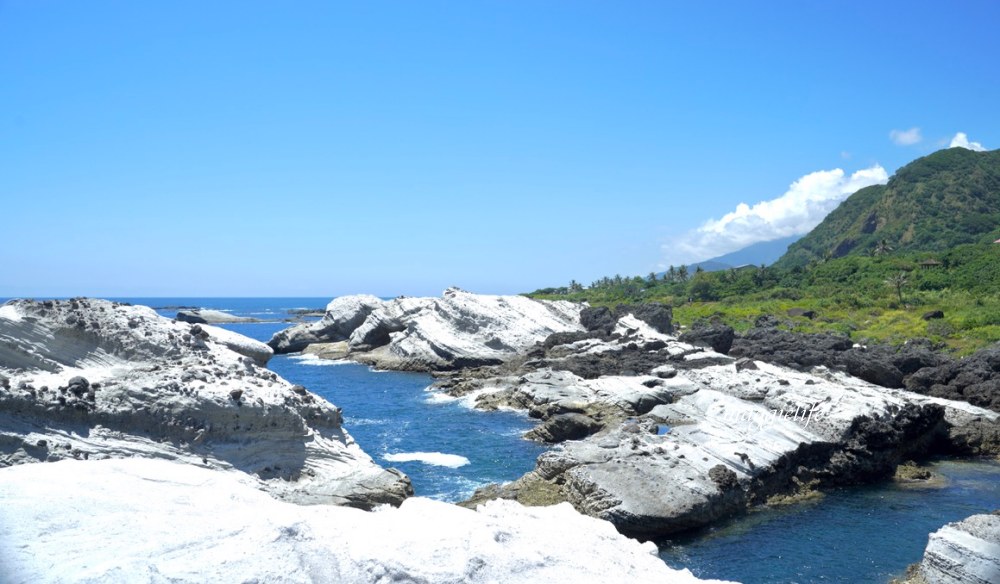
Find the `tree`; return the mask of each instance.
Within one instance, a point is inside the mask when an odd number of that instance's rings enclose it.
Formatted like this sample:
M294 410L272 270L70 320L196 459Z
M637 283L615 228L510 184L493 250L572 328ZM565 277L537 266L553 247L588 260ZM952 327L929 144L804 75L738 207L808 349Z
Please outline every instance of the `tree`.
M688 278L688 270L686 265L681 265L677 271L677 280L681 282L686 282Z
M657 277L655 273L651 271L647 277L647 280L652 283L654 283L657 281Z
M878 242L873 250L872 255L876 257L880 256L885 255L893 251L893 249L887 242L884 238Z
M908 282L908 278L906 273L902 271L890 277L884 282L896 290L900 305L903 304L902 289Z
M677 271L673 265L670 265L667 272L665 278L666 276L667 281L672 282L676 281L677 275Z

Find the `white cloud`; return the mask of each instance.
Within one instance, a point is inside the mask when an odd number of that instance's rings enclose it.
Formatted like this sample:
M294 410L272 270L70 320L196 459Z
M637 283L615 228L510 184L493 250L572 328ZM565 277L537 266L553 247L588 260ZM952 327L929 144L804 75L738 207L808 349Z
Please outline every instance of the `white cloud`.
M949 148L960 147L979 152L987 150L980 142L970 142L966 133L962 132L958 132L952 139L949 145Z
M741 202L735 210L718 219L711 219L700 227L685 234L664 245L665 263L677 265L703 260L741 249L755 243L806 233L819 224L825 216L851 194L862 188L876 184L885 184L889 177L884 168L877 164L869 168L860 170L847 177L842 169L812 172L792 183L787 192L774 199L757 203L751 206Z
M923 139L920 128L918 127L914 127L907 130L900 130L894 129L890 131L889 136L893 143L902 146L908 146L920 143Z

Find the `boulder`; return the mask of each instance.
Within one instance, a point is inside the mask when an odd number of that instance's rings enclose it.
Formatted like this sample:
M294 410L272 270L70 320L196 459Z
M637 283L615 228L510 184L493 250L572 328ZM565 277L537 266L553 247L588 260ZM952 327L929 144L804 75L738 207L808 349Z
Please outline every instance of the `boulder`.
M578 413L564 413L550 417L546 422L525 434L526 438L549 443L555 443L567 440L578 440L595 433L601 429L602 425L589 416Z
M721 354L728 354L733 344L735 337L735 333L733 328L727 325L721 324L713 324L697 323L678 337L678 340L697 346L709 347L714 351Z
M929 311L923 314L921 318L926 321L937 319L944 319L944 312L940 310L935 310L933 311Z
M294 325L275 334L267 344L278 354L298 352L313 343L324 343L346 341L354 330L364 323L374 309L383 305L384 301L372 295L354 295L336 298L328 304L324 317L319 321Z

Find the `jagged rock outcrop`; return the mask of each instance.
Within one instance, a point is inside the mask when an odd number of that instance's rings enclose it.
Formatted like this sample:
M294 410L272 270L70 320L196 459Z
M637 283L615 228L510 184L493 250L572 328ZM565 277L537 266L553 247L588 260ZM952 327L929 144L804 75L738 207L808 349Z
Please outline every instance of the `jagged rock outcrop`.
M199 466L248 473L272 494L296 502L331 503L368 507L381 503L397 504L412 492L408 479L397 471L380 468L342 428L340 409L300 386L294 386L262 367L272 353L266 345L229 331L205 325L181 323L158 316L152 309L98 300L78 299L66 301L10 301L0 309L0 467L32 462L83 459L150 457L172 459Z
M433 500L411 497L398 508L381 509L373 513L335 506L303 507L275 500L260 492L248 479L163 460L134 460L74 461L0 469L0 558L0 580L14 582L285 582L292 583L463 582L467 583L618 582L725 583L699 580L688 571L668 568L656 555L656 545L626 539L607 524L579 514L567 505L530 509L509 501L495 501L474 511Z
M537 301L521 296L476 295L452 287L439 298L402 298L386 301L370 296L351 296L338 298L331 302L323 319L317 323L301 324L277 333L268 344L278 353L301 351L311 344L346 342L349 358L387 369L434 371L503 363L553 333L583 331L580 321L581 305L568 302Z
M787 496L830 485L855 484L891 478L897 464L938 449L968 453L980 449L989 450L1000 415L968 404L874 386L852 376L820 367L805 373L745 358L740 360L677 341L628 315L618 321L608 337L571 340L568 344L543 343L518 370L486 369L444 377L438 386L453 395L465 395L480 408L511 407L525 410L549 424L569 413L584 415L602 425L601 431L562 443L539 457L535 470L507 485L488 487L474 496L470 503L497 497L513 498L530 505L566 501L585 514L609 520L625 534L653 537L701 526L777 496ZM581 360L600 356L592 377L574 373ZM624 375L615 360L626 362L632 371Z
M917 584L995 584L1000 581L1000 514L995 513L974 515L964 520L948 524L931 534L922 560L909 582Z

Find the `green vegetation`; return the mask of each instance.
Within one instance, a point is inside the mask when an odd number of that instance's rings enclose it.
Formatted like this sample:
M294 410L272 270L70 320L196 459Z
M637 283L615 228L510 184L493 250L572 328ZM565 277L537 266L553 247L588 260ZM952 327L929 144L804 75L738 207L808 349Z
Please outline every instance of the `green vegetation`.
M853 194L831 213L809 234L789 247L788 251L774 266L781 268L790 268L828 259L857 255L877 255L889 252L932 252L943 253L959 245L995 240L1000 222L1000 151L976 152L961 148L949 148L920 158L898 170L886 185L868 187Z
M898 170L886 186L867 187L850 196L808 235L790 246L788 251L773 267L753 266L717 272L688 273L686 267L671 268L662 276L602 278L587 288L574 281L567 287L537 290L530 297L587 301L596 306L657 301L673 305L675 318L684 326L701 319L722 321L740 331L747 330L763 313L778 316L795 330L806 332L834 331L845 333L858 342L875 341L898 343L921 336L944 344L963 355L1000 339L1000 244L992 243L1000 237L1000 150L982 153L954 147L923 157ZM815 317L787 316L792 308L816 312ZM923 314L941 310L945 317L924 320Z
M716 272L698 272L690 276L671 269L662 277L604 278L585 287L574 282L571 286L538 290L529 295L536 298L573 300L608 306L645 302L662 302L673 306L675 318L685 326L697 320L718 320L745 332L762 314L772 314L791 324L793 330L808 332L827 331L845 333L858 342L879 341L898 344L918 336L945 344L963 355L1000 339L1000 244L964 244L942 254L891 252L877 256L854 255L800 267L785 268L760 266ZM792 307L816 312L816 317L786 316ZM936 309L944 312L944 318L925 320L921 316Z

